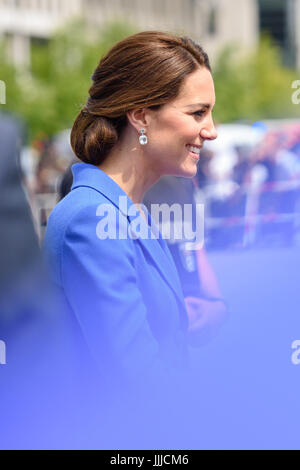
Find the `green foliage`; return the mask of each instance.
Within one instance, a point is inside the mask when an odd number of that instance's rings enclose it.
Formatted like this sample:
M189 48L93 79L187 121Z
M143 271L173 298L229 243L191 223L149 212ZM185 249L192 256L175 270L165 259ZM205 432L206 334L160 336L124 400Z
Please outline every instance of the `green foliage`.
M5 49L5 45L4 43L0 45L0 80L4 81L6 85L6 103L5 108L0 107L0 111L3 109L12 111L13 112L18 112L18 103L20 103L22 99L22 95L20 87L18 81L17 72L13 66L9 63Z
M297 72L283 67L281 63L280 53L277 48L273 46L268 38L264 37L256 51L237 61L234 48L225 48L220 55L214 71L214 76L217 98L215 112L215 120L221 122L228 122L236 120L255 120L260 119L293 117L299 115L299 110L291 101L292 90L291 85L297 77Z
M76 20L57 32L49 42L33 42L31 53L31 67L30 72L23 69L16 71L9 63L5 57L4 50L0 51L1 69L0 73L1 79L7 83L7 109L16 113L24 118L28 126L30 139L42 134L52 135L71 126L79 110L86 100L91 82L91 76L100 59L114 43L133 33L133 28L121 23L115 23L104 27L96 33L91 32L87 25L80 20Z

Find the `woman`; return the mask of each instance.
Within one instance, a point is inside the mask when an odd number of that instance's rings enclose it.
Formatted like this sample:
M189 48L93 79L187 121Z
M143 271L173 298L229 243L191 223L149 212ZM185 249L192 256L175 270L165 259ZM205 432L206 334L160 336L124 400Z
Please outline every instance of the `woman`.
M208 58L204 51L190 39L178 37L167 33L146 31L129 37L114 46L101 60L92 77L93 83L89 91L89 98L75 121L71 135L71 144L76 155L83 163L73 165L73 189L54 209L49 220L44 245L53 282L58 286L69 309L72 321L93 359L105 376L113 380L119 378L136 382L168 377L185 366L189 324L188 313L175 266L165 241L152 222L150 215L140 207L145 193L162 175L173 175L191 178L196 174L200 149L205 141L217 138L212 116L215 100L214 87Z

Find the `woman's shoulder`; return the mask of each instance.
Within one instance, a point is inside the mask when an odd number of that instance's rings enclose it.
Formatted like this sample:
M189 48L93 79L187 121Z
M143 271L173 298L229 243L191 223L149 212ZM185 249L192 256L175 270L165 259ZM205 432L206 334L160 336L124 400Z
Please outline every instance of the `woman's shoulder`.
M113 205L111 201L102 194L88 187L81 187L73 190L63 199L57 204L51 213L48 222L43 242L43 251L44 257L53 274L53 278L59 282L61 269L60 268L64 253L79 253L82 258L86 256L90 259L94 258L96 262L98 256L102 256L103 252L112 253L116 252L132 259L133 255L133 248L127 238L119 240L117 235L120 231L119 227L122 226L122 231L127 230L127 221L126 217L121 216L118 208ZM107 222L105 218L110 221L112 233L107 236ZM103 207L114 212L112 217L110 212L106 213Z
M90 187L82 186L74 189L58 203L52 211L49 218L44 239L44 246L53 248L56 253L60 251L66 239L91 241L96 237L101 240L115 240L120 232L127 232L128 224L127 217L120 211L119 207L115 206L110 199L100 192ZM122 245L126 244L127 237L121 237L120 241ZM109 243L105 243L106 249L108 244Z
M79 187L71 191L55 206L50 215L47 228L51 227L59 229L65 227L66 229L72 219L83 212L95 211L100 204L108 202L104 195L96 191L92 188L83 186L84 187Z
M106 200L102 194L98 193L91 188L87 187L81 187L73 190L60 201L57 204L52 211L49 217L43 243L43 247L44 251L58 254L61 250L67 233L68 231L85 230L88 237L91 227L91 221L96 220L97 207Z

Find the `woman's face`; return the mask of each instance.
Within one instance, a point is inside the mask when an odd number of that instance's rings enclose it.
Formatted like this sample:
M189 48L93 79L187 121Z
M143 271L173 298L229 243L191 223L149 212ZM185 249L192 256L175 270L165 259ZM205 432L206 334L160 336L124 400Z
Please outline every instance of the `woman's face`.
M202 67L186 77L178 96L174 100L163 106L158 110L149 110L149 125L146 129L148 143L145 147L145 151L151 160L151 167L160 175L171 175L187 177L194 177L197 171L197 163L201 157L200 150L205 140L214 140L217 136L212 117L212 112L215 102L215 96L213 80L208 68Z

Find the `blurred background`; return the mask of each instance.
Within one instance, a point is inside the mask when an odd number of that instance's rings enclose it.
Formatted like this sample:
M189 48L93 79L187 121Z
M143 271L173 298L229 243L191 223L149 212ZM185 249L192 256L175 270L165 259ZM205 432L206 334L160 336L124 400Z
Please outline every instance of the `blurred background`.
M1 277L0 338L9 341L15 334L15 324L36 308L36 273L25 288L22 280L21 301L16 278L28 279L28 272L33 273L49 214L61 196L64 174L75 160L69 143L70 127L86 99L91 75L100 58L115 42L137 31L159 29L189 35L208 52L212 66L217 98L214 116L219 132L218 140L205 144L193 184L193 201L205 203L205 247L231 313L230 318L216 339L194 353L201 380L201 394L206 397L211 414L206 422L206 433L189 439L188 446L213 448L222 447L300 447L299 439L294 431L295 416L299 418L299 369L290 362L292 341L300 337L299 251L300 247L300 91L300 36L300 0L90 0L0 0L0 76L2 94L0 108L0 178L1 184L0 221ZM229 420L233 423L228 433L225 425ZM213 419L218 420L218 432L213 425Z

